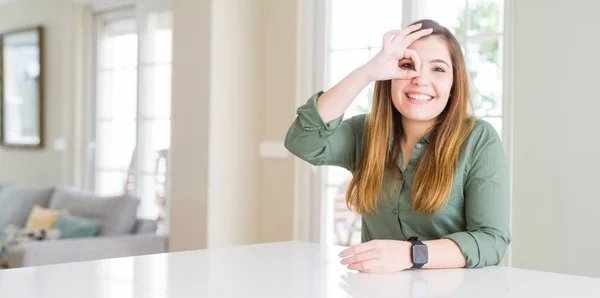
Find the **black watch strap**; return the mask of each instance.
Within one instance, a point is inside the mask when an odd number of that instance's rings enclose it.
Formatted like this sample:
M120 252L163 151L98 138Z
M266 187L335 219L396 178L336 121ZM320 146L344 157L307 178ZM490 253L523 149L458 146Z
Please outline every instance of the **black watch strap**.
M425 247L425 249L427 249L425 244L422 241L418 240L418 237L411 237L407 240L412 243L413 247L411 249L411 256L413 264L413 268L417 269L421 268L425 265L426 261L424 262L419 262L415 261L415 256L413 255L414 251L414 246L417 245Z
M411 237L407 240L412 243L413 243L414 246L415 242L417 244L423 244L423 242L419 240L418 241L418 237Z

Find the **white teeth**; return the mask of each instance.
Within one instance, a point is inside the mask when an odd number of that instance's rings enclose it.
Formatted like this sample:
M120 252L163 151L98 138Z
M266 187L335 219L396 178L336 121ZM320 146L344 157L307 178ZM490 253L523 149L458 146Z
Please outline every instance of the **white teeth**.
M425 95L417 94L406 94L409 98L421 101L428 101L432 99L433 97Z

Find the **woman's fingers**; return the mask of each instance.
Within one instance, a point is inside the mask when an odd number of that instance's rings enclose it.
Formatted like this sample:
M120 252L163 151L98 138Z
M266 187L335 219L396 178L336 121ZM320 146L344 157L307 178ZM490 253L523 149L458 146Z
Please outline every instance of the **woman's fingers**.
M385 35L384 33L383 44L384 46L389 45L394 41L401 40L412 32L413 32L421 28L422 24L418 23L419 24L412 25L405 28L401 30L394 30L388 31Z
M412 65L413 65L412 69L402 67L401 63L402 64L406 64L404 63L411 64L408 62L401 62L401 59L398 63L397 72L394 78L403 79L408 79L413 78L420 75L421 61L416 51L410 49L406 49L402 58L407 58L412 60Z
M404 52L403 58L408 58L412 60L414 64L413 64L415 72L420 73L421 65L421 61L416 51L415 51L411 49L406 49Z
M377 250L373 249L368 251L360 253L359 253L350 257L348 257L342 260L341 263L347 265L355 263L364 261L378 258L379 255Z
M407 27L401 30L391 30L383 35L383 49L373 58L368 62L373 66L369 68L374 71L372 77L376 80L384 80L394 78L408 79L419 75L421 65L421 61L415 51L408 49L408 46L418 39L432 33L433 29L428 29L420 30L423 24L419 23ZM404 58L410 58L414 64L414 69L403 68L398 65L399 61Z
M410 79L419 76L419 73L413 70L407 70L399 68L398 67L398 71L395 77L397 79Z
M381 262L379 259L370 259L372 260L368 260L361 262L359 262L348 265L348 269L362 271L368 270L372 270L377 268L382 267Z
M415 41L420 38L430 34L434 31L433 30L432 27L428 29L420 30L416 32L412 33L408 35L400 41L400 45L403 49L407 47Z
M418 23L407 27L401 30L399 34L394 37L394 39L399 38L397 39L402 39L406 36L422 27L422 23Z
M391 46L392 37L393 37L401 33L402 30L390 30L392 31L388 31L383 37L383 46L384 48L389 46L390 44Z

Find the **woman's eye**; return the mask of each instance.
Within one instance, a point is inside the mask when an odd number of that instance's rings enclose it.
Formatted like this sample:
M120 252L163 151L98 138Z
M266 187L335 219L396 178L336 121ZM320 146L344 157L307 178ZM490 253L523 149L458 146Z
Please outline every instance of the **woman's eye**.
M414 67L412 63L403 63L399 66L402 68L406 68L413 69Z
M437 72L445 72L445 70L443 68L439 67L435 67L433 70Z

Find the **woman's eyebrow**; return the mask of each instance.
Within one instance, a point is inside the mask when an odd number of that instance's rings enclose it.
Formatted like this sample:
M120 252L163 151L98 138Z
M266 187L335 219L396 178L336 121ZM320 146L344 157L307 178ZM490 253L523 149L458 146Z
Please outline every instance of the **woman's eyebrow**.
M441 63L446 64L449 68L450 66L450 64L444 60L442 59L435 59L428 61L431 63Z

